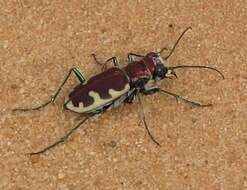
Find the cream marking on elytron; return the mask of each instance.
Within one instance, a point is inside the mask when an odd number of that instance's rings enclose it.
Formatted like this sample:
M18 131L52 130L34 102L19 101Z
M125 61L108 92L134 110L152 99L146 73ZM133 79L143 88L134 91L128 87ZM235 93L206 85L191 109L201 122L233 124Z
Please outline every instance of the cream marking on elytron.
M78 107L74 106L72 103L72 101L69 101L66 105L66 106L68 109L78 113L81 113L88 112L96 108L96 109L101 107L109 103L114 99L118 98L119 97L125 93L127 93L130 89L130 87L128 83L127 82L124 89L120 91L116 91L112 89L109 89L109 94L110 94L112 98L108 99L104 99L100 98L99 93L92 91L89 92L89 96L90 96L94 99L94 103L92 105L85 107L84 106L82 102L80 102Z

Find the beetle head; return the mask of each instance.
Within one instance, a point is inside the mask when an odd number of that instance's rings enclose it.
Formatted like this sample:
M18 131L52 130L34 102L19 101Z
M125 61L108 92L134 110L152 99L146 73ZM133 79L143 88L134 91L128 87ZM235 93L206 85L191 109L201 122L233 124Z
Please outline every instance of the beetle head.
M177 79L177 76L175 72L174 71L174 67L169 66L168 62L167 61L170 56L171 56L179 42L182 37L187 31L191 29L191 27L187 27L179 37L174 45L172 49L167 56L163 58L160 56L164 50L168 50L167 48L163 48L157 53L152 52L146 55L146 57L148 57L152 59L153 64L155 67L155 69L153 73L153 79L156 81L160 80L164 78L168 78L172 76L175 76Z
M153 80L158 81L165 78L170 78L171 76L175 76L177 79L177 76L174 70L181 68L201 68L213 70L219 73L224 80L224 75L218 70L212 67L196 65L196 66L183 65L177 66L170 66L167 61L168 59L173 53L176 47L183 36L187 31L191 29L191 27L189 27L185 29L179 37L171 50L167 56L163 58L160 56L164 50L168 50L167 48L163 48L158 52L157 53L153 52L147 54L144 58L145 59L153 66L153 70L152 75Z
M154 70L152 74L155 81L157 81L161 80L165 78L169 78L173 76L177 77L176 73L173 71L172 67L170 67L167 61L161 57L159 53L156 53L152 52L146 55L146 57L150 59L151 59L152 63L154 66Z

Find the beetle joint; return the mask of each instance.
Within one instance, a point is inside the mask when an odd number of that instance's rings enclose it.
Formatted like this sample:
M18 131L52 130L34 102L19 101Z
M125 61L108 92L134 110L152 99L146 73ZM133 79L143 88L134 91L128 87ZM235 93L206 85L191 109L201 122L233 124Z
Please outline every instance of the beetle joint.
M55 96L52 95L51 98L51 102L54 102L55 100Z

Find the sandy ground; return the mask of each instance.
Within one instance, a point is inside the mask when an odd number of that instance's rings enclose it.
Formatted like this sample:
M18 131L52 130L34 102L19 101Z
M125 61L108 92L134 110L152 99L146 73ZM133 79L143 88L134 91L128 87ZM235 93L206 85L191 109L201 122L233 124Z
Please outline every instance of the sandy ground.
M195 1L181 0L177 1L159 0L154 1L144 0L135 1L85 0L63 1L0 0L0 105L0 189L41 189L75 190L84 189L176 189L247 190L247 66L246 62L247 42L247 5L245 0ZM125 64L128 51L143 54L164 47L170 48L184 29L189 26L193 27L184 37L169 62L173 65L206 65L216 67L227 77L223 80L216 73L204 70L181 70L177 72L179 78L175 80L164 80L159 84L162 88L204 103L212 103L214 107L202 108L192 107L182 102L177 103L173 98L157 94L143 98L147 120L153 134L163 147L157 147L149 138L140 120L137 104L125 105L89 120L65 143L41 155L31 157L26 154L41 149L57 140L79 121L79 115L63 110L63 104L69 93L78 82L74 79L70 80L54 104L40 111L13 113L11 110L17 107L29 107L47 100L61 83L71 67L78 67L88 77L100 72L102 68L94 62L90 54L95 53L101 61L115 55Z

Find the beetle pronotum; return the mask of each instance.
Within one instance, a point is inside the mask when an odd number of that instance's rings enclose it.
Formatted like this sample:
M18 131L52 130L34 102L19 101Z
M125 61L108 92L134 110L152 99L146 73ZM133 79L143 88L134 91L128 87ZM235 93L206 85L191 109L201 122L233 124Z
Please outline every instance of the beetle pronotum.
M128 60L129 64L121 68L116 57L111 58L102 63L99 62L94 54L91 54L97 63L102 64L112 61L115 66L102 72L92 77L87 82L85 78L77 68L71 68L64 80L50 100L36 107L30 108L17 108L12 111L25 111L38 110L45 107L51 103L54 102L66 82L73 72L80 82L69 95L69 99L65 101L64 108L83 115L83 119L73 128L66 133L62 138L49 146L39 151L31 153L31 155L42 153L50 149L63 142L77 129L87 120L91 117L95 115L116 107L123 103L132 103L136 96L141 108L141 117L148 134L154 143L160 146L160 145L151 134L146 122L141 99L141 94L148 95L153 94L158 92L162 94L169 95L193 105L203 107L212 105L210 104L202 104L188 99L176 94L154 86L150 87L148 82L153 81L157 82L165 78L169 78L173 76L177 77L175 70L181 68L199 68L210 69L219 73L224 80L224 76L220 71L215 68L204 66L190 66L186 65L174 66L170 66L167 61L174 51L181 38L192 27L188 27L180 36L167 56L163 58L161 56L162 52L168 49L164 48L157 52L150 52L144 56L133 53L128 53ZM139 57L140 60L136 61L135 62L134 57Z

